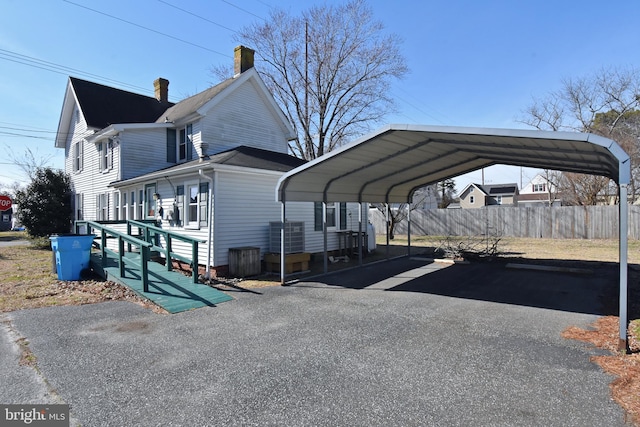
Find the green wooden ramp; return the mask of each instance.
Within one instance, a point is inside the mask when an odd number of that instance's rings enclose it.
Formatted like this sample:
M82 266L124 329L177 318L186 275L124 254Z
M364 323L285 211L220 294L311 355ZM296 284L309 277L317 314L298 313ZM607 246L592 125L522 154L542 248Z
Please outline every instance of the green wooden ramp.
M121 278L117 257L106 251L106 260L103 260L100 253L91 253L91 268L98 274L108 280L116 282L131 289L137 294L155 303L171 313L175 313L203 307L211 307L234 298L216 289L204 284L194 284L192 278L175 271L167 271L165 266L155 262L148 262L149 277L148 292L144 292L140 272L125 266L125 275ZM126 253L125 257L139 257L137 253Z

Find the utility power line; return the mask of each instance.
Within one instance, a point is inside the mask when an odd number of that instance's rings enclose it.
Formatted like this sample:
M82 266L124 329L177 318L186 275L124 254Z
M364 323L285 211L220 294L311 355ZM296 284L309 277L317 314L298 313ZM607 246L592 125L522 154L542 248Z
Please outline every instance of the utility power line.
M228 58L232 58L232 56L223 53L189 41L142 25L124 19L83 5L73 2L69 0L62 0L70 4L93 12L128 24L145 30L180 42L214 53Z
M198 14L185 9L175 5L163 0L157 0L160 2L175 9L179 10L185 13L202 20L232 32L233 33L237 33L237 31L231 28L225 26L209 19L202 16Z
M122 87L126 87L147 93L154 93L147 88L143 88L103 76L55 63L41 59L25 55L5 49L0 49L0 58L9 61L64 75L80 75L84 77L87 77L112 84L116 84Z

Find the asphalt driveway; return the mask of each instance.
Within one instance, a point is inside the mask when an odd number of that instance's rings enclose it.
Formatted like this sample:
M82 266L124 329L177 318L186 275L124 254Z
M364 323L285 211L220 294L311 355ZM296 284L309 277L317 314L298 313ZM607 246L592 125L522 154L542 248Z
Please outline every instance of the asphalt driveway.
M50 398L58 398L71 405L72 414L85 426L347 425L352 426L540 426L625 425L622 410L611 400L608 385L612 379L588 359L598 352L582 343L562 339L560 333L569 325L586 326L605 310L600 302L616 284L615 271L583 275L508 270L501 265L484 264L448 267L405 259L283 287L259 289L259 293L232 292L236 300L213 307L172 315L159 315L127 302L18 311L6 316L17 333L27 338L48 386L17 368L16 356L5 336L1 341L0 370L9 369L14 362L16 381L0 382L0 402L21 403L47 386ZM19 379L24 374L29 391L22 391Z

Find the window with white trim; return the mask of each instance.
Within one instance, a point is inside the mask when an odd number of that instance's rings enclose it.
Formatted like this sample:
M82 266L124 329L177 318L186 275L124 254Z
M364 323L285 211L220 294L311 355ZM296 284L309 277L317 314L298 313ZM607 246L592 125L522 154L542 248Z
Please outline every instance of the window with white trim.
M206 227L208 223L208 199L209 183L205 182L201 183L197 181L185 182L184 207L184 226L187 228L195 228Z
M127 192L125 191L126 192L121 192L121 199L122 197L121 204L121 219L126 221L127 217L127 212L128 208L127 201Z
M84 202L83 194L79 193L78 192L75 196L75 219L78 220L83 220L83 200Z
M474 196L470 196L469 198L469 202L470 204L474 204L475 202L475 198Z
M72 151L72 155L73 171L78 172L82 171L83 167L83 141L77 141L73 144Z
M184 193L185 195L184 185L178 185L176 188L176 203L174 206L173 217L174 223L175 221L176 226L182 226L181 210L184 211L183 207L184 205L184 198L185 200Z
M147 219L151 218L155 218L157 214L157 197L156 184L147 184L145 187L145 216Z
M177 146L177 157L178 161L186 161L190 160L192 155L193 139L193 125L188 123L184 128L180 129L179 134L179 138Z
M114 220L118 221L120 218L120 194L119 192L115 192L113 193L114 201Z
M346 203L342 202L343 203L326 203L326 222L328 230L336 230L339 220L339 229L343 230L347 228L346 218L347 216L347 208ZM322 202L314 202L314 231L322 231L323 218L322 217ZM339 211L339 217L337 214Z
M129 206L128 219L130 220L134 220L135 218L135 191L131 191L130 194Z
M143 216L144 210L144 190L140 189L139 192L138 196L137 213L136 219L139 220L144 219L144 214Z
M97 144L99 163L99 171L108 171L112 169L113 165L113 142L112 138Z
M546 186L543 182L542 184L533 184L533 192L545 192L546 190Z
M96 219L99 221L105 221L109 219L109 193L102 193L97 195L96 196Z

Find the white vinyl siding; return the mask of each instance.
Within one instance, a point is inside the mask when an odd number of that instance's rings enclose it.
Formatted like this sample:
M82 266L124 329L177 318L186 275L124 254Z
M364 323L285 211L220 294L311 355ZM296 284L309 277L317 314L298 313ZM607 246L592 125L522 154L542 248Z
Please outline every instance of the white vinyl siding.
M176 164L167 161L166 145L167 135L167 131L164 127L159 129L130 130L120 133L120 142L118 145L121 151L122 166L121 179L128 179L143 175Z
M84 220L98 220L98 195L113 192L108 186L112 182L119 180L118 170L119 166L119 144L112 144L111 170L105 171L100 170L100 154L98 148L99 143L87 142L86 138L93 134L93 129L88 129L83 116L79 114L77 120L71 120L65 151L65 171L69 173L71 181L71 186L75 195L81 195L82 209L81 213L76 209L76 215L81 214ZM99 215L108 217L108 213ZM76 206L79 199L76 196Z
M202 151L203 143L207 154L213 154L243 145L284 153L288 153L288 147L284 130L277 122L278 118L272 113L262 95L256 88L250 80L238 88L217 105L213 107L201 121L201 134L195 133L194 143L198 152Z
M228 254L229 248L249 246L260 247L262 255L269 250L269 222L280 220L280 204L274 200L274 191L279 175L253 174L221 172L217 174L216 191L214 195L214 221L216 233L215 238L215 259L217 265L228 265Z

